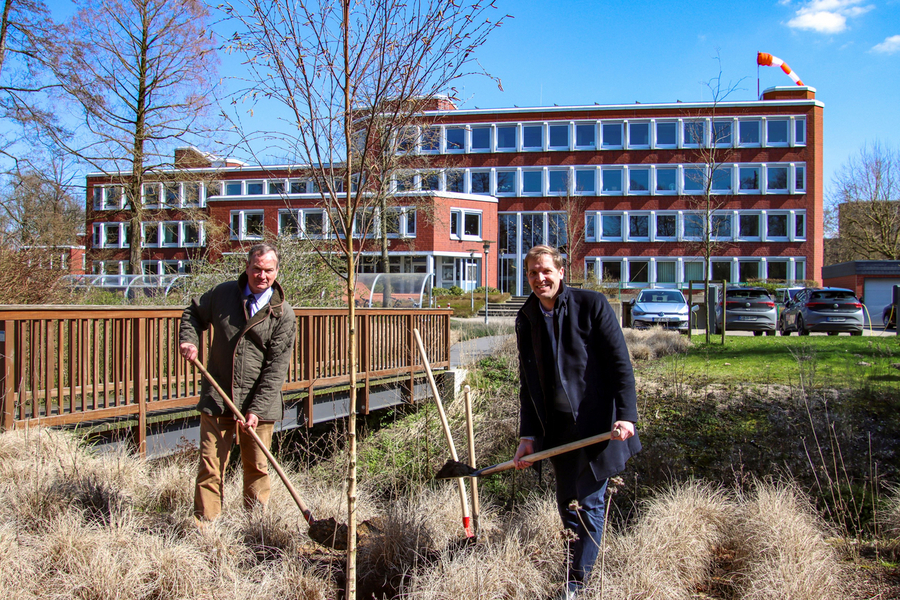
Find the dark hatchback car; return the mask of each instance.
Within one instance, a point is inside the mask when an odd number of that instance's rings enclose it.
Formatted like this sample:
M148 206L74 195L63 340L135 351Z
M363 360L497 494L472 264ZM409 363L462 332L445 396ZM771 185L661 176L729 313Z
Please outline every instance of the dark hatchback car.
M721 332L724 312L725 327L726 331L752 331L756 335L776 335L777 315L775 301L765 288L741 287L726 287L724 311L722 303L716 304L715 327L715 332Z
M841 332L847 332L854 336L861 336L864 324L863 307L852 290L840 288L807 288L797 293L794 299L786 305L779 318L778 329L783 336L795 331L800 335L807 335L811 332L826 332L830 335L836 335Z
M897 308L894 304L890 304L885 306L883 310L882 320L885 328L895 328L897 325Z

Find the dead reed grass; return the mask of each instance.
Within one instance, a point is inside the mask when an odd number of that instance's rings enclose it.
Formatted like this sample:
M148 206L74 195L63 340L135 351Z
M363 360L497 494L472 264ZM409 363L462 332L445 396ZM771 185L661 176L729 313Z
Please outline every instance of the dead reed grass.
M736 570L742 575L736 580L740 597L749 600L769 600L789 598L799 600L836 600L848 597L843 569L833 548L826 543L827 528L808 500L795 486L785 482L773 483L757 483L750 497L742 498L740 513L735 526L740 538L734 543Z
M691 344L690 340L683 334L658 327L653 327L648 329L640 330L628 328L622 330L633 361L644 361L680 353L686 352Z

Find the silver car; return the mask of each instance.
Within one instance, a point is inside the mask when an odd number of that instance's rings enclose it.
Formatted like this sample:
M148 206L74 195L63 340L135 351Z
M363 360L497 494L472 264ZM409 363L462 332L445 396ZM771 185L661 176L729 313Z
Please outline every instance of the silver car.
M752 331L755 335L760 336L764 333L771 336L775 336L777 323L777 314L775 301L765 288L745 287L734 286L726 288L724 310L721 302L716 305L715 333L721 331L724 313L725 329L735 331Z
M632 327L637 329L655 326L660 326L681 331L687 331L690 323L690 312L686 301L683 295L679 290L669 289L644 289L632 302Z
M800 335L807 335L811 332L826 332L830 335L836 335L841 332L847 332L854 336L862 336L864 322L863 307L852 290L841 288L806 288L798 293L792 301L787 304L779 319L778 328L783 336L795 331Z

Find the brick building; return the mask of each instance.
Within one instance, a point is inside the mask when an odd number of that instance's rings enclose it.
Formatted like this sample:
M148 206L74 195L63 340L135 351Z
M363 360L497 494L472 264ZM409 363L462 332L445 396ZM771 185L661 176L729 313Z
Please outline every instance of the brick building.
M402 150L422 158L421 167L398 173L393 183L396 199L390 226L392 271L434 273L436 286L471 288L484 282L484 246L489 242L487 278L490 284L517 295L527 292L521 258L534 244L543 243L574 251L567 258L571 270L637 287L655 285L675 287L704 276L701 242L712 232L714 255L708 268L715 279L821 280L823 261L823 106L812 87L771 87L756 101L458 110L445 101L424 116L426 124L411 133ZM269 232L314 237L331 235L313 181L294 165L255 167L223 161L183 149L176 162L179 180L145 185L145 193L159 210L145 228L144 272L185 271L191 259L206 248L210 227L227 231L226 249L238 250ZM87 181L91 209L88 214L94 272L122 272L127 265L127 225L116 216L123 200L121 189L102 176L90 175ZM705 210L704 182L710 182L715 210ZM584 232L583 243L569 243L573 222ZM374 268L375 241L366 249L374 257L363 268Z

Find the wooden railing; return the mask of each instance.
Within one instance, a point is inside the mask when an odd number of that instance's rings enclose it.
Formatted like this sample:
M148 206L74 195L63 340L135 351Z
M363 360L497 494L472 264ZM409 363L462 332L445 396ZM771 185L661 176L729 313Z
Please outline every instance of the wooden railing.
M143 447L147 415L151 412L193 406L199 398L200 374L178 354L178 332L182 309L131 307L0 307L0 329L4 333L0 346L0 417L3 430L32 425L65 425L125 416L137 416L137 445ZM446 368L450 365L449 311L424 309L357 309L358 370L361 410L368 411L369 384L379 379L409 376L411 390L414 377L425 369L413 343L413 328L418 328L425 341L427 354L434 368ZM315 391L349 384L347 311L336 309L297 309L297 336L293 358L284 387L285 392L306 392L304 411L308 423L312 423ZM204 340L201 349L202 360L209 340Z

